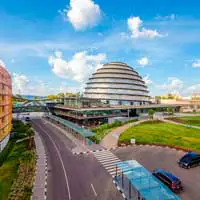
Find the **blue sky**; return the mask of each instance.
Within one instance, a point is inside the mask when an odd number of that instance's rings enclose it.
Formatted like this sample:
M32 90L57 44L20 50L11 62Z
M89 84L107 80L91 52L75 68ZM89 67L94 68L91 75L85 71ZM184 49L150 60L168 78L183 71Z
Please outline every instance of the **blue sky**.
M199 10L200 2L197 0L190 1L170 0L163 1L155 0L142 0L138 1L128 0L120 1L108 0L50 0L31 0L27 1L21 0L1 0L0 9L0 59L5 65L8 70L13 76L13 87L14 93L44 95L55 93L70 91L78 91L82 89L89 76L103 63L111 61L124 61L138 71L147 83L152 95L160 95L170 92L178 93L184 96L188 96L195 92L200 92L200 14Z

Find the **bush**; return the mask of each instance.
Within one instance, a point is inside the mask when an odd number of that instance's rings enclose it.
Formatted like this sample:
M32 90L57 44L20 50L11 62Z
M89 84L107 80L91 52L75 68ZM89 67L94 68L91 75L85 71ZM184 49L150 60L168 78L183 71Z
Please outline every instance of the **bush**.
M0 154L0 167L2 165L7 158L12 149L14 145L14 141L12 140L10 140L7 145Z

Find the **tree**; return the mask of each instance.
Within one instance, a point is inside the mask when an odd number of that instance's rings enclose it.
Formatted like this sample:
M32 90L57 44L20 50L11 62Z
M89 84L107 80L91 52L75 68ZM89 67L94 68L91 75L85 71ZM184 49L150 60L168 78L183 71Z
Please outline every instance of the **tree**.
M148 115L150 120L153 120L154 115L155 111L153 109L149 109L151 110L148 110Z
M33 144L33 137L31 137L35 134L34 133L33 129L28 129L26 133L28 137L28 149L31 149Z
M60 93L56 95L58 96L56 97L60 98L64 98L65 97L64 93Z
M168 107L167 110L167 111L169 115L173 115L174 111L172 107Z
M48 95L47 98L50 99L56 99L58 97L55 95Z

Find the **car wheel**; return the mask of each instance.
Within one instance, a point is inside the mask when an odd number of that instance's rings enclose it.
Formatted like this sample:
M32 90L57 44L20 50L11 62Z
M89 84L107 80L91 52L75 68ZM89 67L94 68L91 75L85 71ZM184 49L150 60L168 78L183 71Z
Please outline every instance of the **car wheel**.
M192 167L189 165L188 164L187 169L190 169Z

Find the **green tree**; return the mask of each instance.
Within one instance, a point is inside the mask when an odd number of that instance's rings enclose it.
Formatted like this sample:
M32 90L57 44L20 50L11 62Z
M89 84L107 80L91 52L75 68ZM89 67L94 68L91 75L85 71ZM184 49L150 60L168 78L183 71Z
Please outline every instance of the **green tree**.
M150 120L153 120L154 115L155 111L153 109L149 109L151 110L148 110L148 115Z
M168 107L167 110L167 111L169 115L173 115L174 113L174 111L172 107Z
M29 129L26 131L26 135L28 136L28 149L32 149L33 143L33 137L34 133L33 129Z
M60 98L64 98L65 97L64 93L60 93L56 95L58 96L56 97Z
M57 97L57 95L48 95L47 98L50 99L56 99Z

